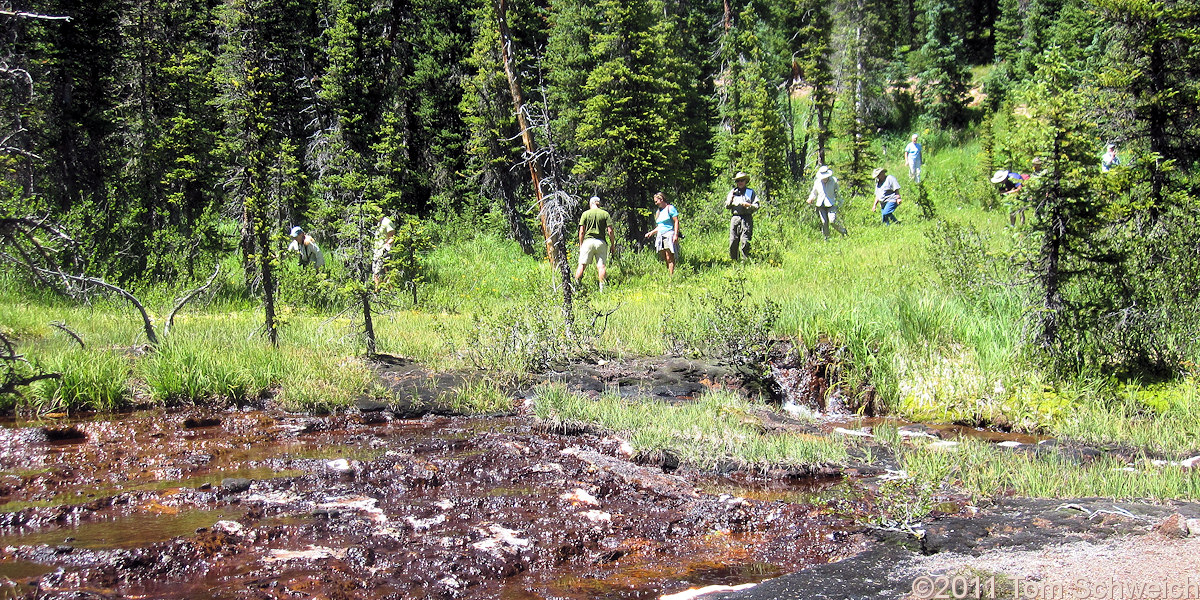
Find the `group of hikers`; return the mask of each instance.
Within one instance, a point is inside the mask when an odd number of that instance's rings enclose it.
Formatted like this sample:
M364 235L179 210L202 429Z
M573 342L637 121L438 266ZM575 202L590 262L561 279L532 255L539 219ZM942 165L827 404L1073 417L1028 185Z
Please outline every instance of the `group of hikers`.
M291 241L288 247L288 252L297 252L300 267L322 268L325 264L324 254L315 239L299 226L293 226L290 232ZM392 247L396 229L389 217L383 215L376 229L375 240L372 261L372 276L376 285L380 284L385 273L386 258Z
M577 237L580 248L574 279L578 283L589 264L595 264L600 288L604 288L610 249L616 242L611 215L603 208L600 196L592 196L585 211L580 218ZM733 176L733 187L726 195L724 206L731 214L729 233L729 257L735 262L750 255L754 224L754 214L761 208L759 194L749 186L751 175L740 171ZM667 201L664 192L654 193L654 227L643 236L646 240L654 238L654 248L666 265L670 276L675 272L682 233L677 209ZM837 221L837 212L841 204L837 180L831 167L825 165L817 170L807 201L817 211L824 240L829 241L831 228L844 236L848 235L846 228ZM900 224L894 213L902 203L899 181L883 167L873 169L874 199L872 211L878 210L883 225ZM1032 172L1024 174L1004 169L996 171L990 180L1001 197L1014 197L1029 180L1042 172L1042 159L1034 158L1031 162ZM372 269L374 281L378 286L384 274L386 256L390 251L396 229L386 215L381 220L376 232ZM299 226L291 229L292 241L287 250L298 253L301 266L323 267L325 261L317 242ZM920 184L923 164L923 149L914 133L904 150L904 159L911 181ZM1101 169L1106 172L1121 164L1115 144L1108 144L1101 160ZM1010 202L1009 223L1013 226L1025 223L1025 206L1019 202Z
M604 289L610 247L616 243L611 214L602 208L602 201L597 195L589 198L589 207L580 218L578 231L579 259L574 279L579 282L589 264L595 264L600 288ZM726 195L724 206L731 214L729 233L729 259L736 261L749 256L754 226L754 215L761 207L758 191L748 186L751 176L744 172L737 172L733 179L734 185ZM653 195L656 209L654 215L655 226L643 236L647 239L654 238L654 247L667 266L669 274L674 275L679 240L683 237L679 225L679 211L667 201L662 191ZM817 173L807 201L818 213L824 238L828 241L831 227L844 236L849 235L844 226L837 221L837 210L841 203L838 191L838 182L830 166L821 166ZM878 168L872 173L875 180L875 211L882 206L881 215L883 224L899 223L894 214L901 201L898 181L883 168ZM919 177L920 152L918 144L914 167Z

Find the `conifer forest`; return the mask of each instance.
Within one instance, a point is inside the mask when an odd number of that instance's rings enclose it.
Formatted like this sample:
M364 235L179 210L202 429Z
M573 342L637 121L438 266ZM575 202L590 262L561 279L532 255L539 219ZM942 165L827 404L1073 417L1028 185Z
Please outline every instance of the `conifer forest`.
M707 585L724 600L817 598L1063 597L1045 591L1071 576L1078 597L1135 597L1079 591L1084 571L1115 585L1194 585L1200 548L1200 0L0 0L0 598L478 598L598 600L659 597Z

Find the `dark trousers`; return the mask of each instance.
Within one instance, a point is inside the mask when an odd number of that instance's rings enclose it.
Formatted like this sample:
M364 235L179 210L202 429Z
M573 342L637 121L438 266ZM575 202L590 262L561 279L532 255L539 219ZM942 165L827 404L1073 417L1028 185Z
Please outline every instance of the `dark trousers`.
M729 249L731 259L735 260L749 256L753 229L753 219L752 215L733 215L730 226Z

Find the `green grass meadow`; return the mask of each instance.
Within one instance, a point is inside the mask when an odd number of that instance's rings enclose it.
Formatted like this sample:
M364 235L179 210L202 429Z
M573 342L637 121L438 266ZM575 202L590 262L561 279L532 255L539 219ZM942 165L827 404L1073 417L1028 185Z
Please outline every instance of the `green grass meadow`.
M615 249L606 290L598 290L591 267L577 293L578 336L565 335L554 274L544 259L524 255L515 244L491 233L438 243L423 260L428 275L415 304L407 293L390 293L375 321L380 352L412 358L435 369L479 369L516 378L546 361L583 351L617 358L671 353L680 337L727 343L743 332L721 330L721 319L811 346L824 339L846 350L845 378L872 384L891 414L918 421L981 423L1178 456L1199 450L1200 398L1191 379L1168 383L1114 382L1085 374L1053 381L1023 353L1027 309L1020 288L976 282L969 290L947 279L947 272L965 276L980 267L979 261L938 267L930 239L942 221L977 232L986 262L1007 263L1022 231L1010 229L979 169L978 143L959 145L935 135L926 140L925 187L937 218L924 220L898 153L884 155L906 198L899 212L900 226L881 226L868 195L842 188L845 204L839 215L850 234L823 242L815 212L804 204L810 181L770 198L757 216L753 259L737 264L727 259L727 220L718 190L705 197L677 199L684 238L677 273L671 278L652 250L636 251L623 242ZM262 311L245 292L236 257L229 258L215 290L182 310L160 347L148 352L140 318L122 300L108 297L84 306L29 289L12 274L0 274L0 328L34 367L63 374L62 378L42 381L0 400L0 410L30 414L119 410L133 405L197 403L241 406L269 395L289 410L337 411L362 394L375 394L355 314L323 304L321 292L332 285L288 263L281 276L282 325L278 351L261 336ZM723 454L755 465L838 463L847 451L824 442L759 439L712 415L734 415L743 400L715 395L687 416L687 409L655 410L694 435L692 461L707 465ZM1039 463L987 462L972 448L954 476L973 490L1016 488L1030 494L1089 493L1196 497L1196 478L1113 490L1081 479L1039 481ZM563 406L582 402L559 389L537 402L538 415L550 420L584 420L626 435L640 452L663 452L678 435L661 423L613 422L612 398L568 411ZM507 407L496 388L462 390L460 403L481 413ZM159 326L180 289L156 288L140 293ZM717 422L724 434L705 433L687 420ZM54 326L59 321L83 338L86 349ZM930 458L929 478L949 469ZM330 269L338 268L338 253L330 252Z

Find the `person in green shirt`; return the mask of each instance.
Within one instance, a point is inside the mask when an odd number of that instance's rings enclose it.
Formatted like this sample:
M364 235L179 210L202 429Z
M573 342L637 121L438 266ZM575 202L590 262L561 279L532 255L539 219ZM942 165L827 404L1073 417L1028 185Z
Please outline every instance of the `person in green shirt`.
M589 201L589 209L581 215L578 233L578 239L580 246L578 267L574 277L575 282L580 282L587 265L593 262L596 264L600 289L603 290L606 278L606 264L609 254L610 243L615 246L615 235L612 227L610 214L600 207L601 201L599 197L593 196Z

